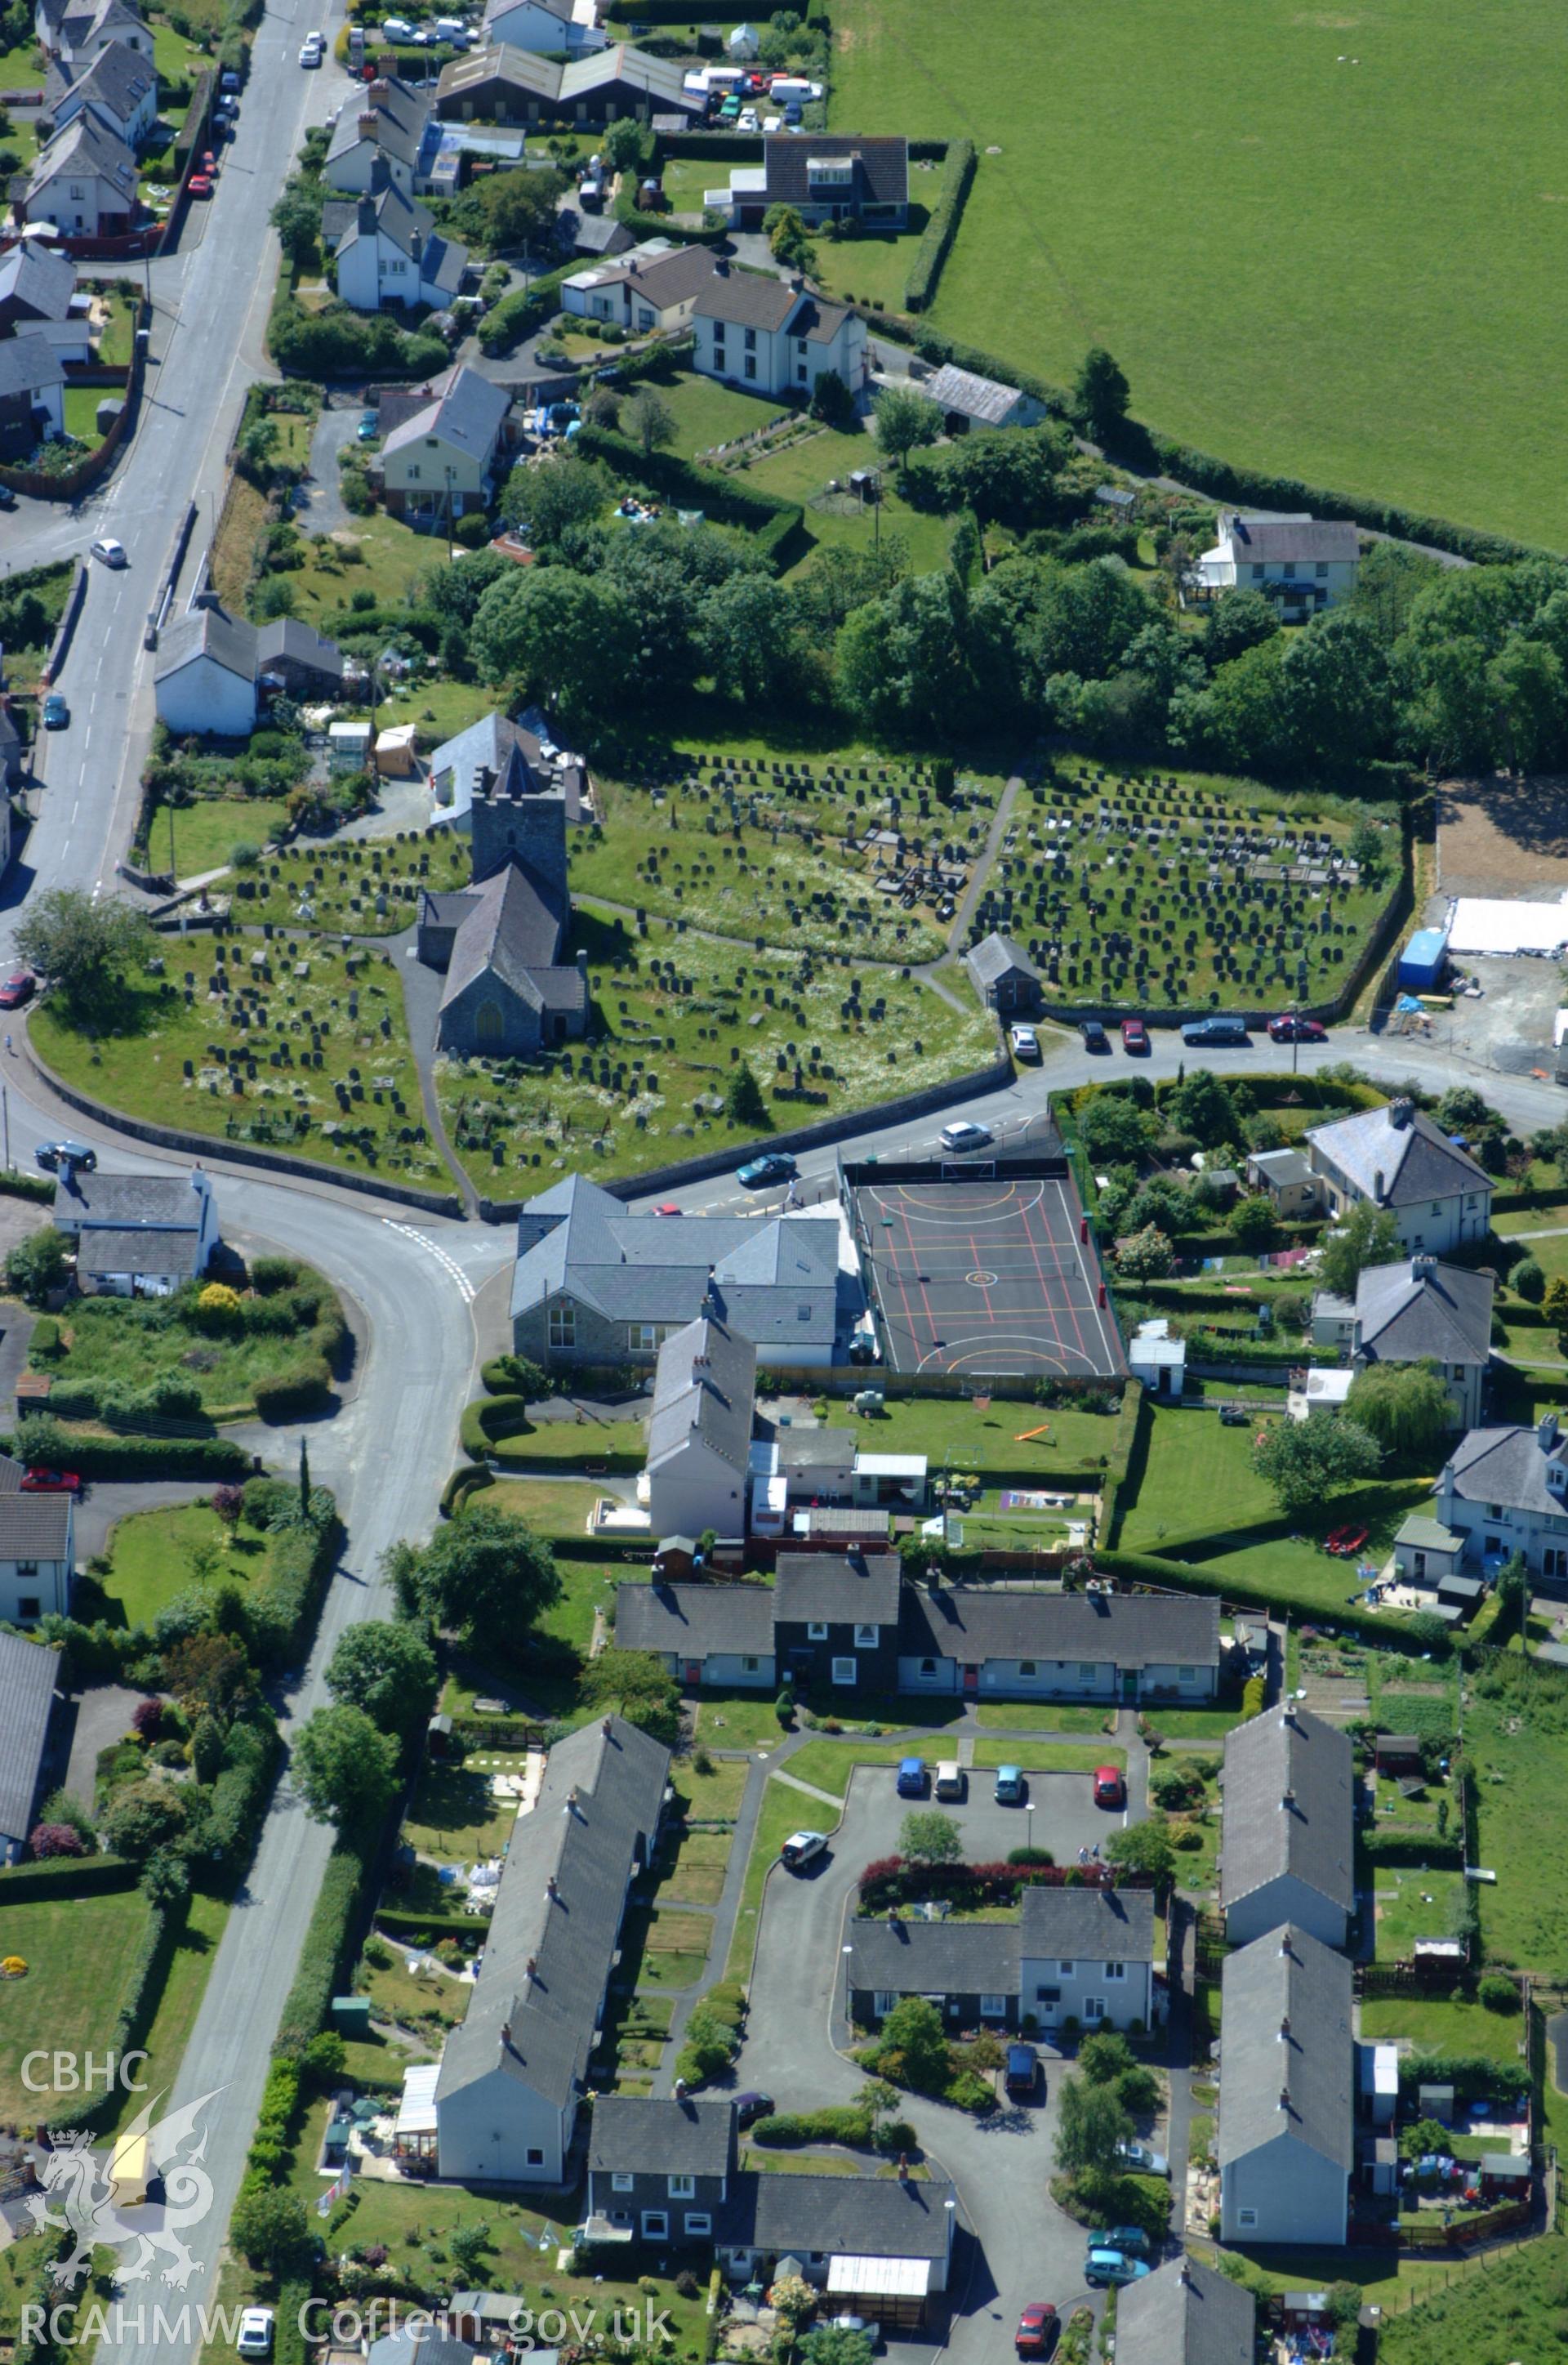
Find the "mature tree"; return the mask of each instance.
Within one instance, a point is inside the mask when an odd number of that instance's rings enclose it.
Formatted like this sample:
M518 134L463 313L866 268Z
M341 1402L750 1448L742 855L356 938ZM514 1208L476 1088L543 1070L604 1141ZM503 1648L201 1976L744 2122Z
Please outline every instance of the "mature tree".
M902 1997L884 2021L877 2049L879 2065L901 2074L901 2080L916 2091L941 2092L950 2077L950 2053L938 2009L923 1997Z
M315 1710L295 1737L290 1764L292 1785L314 1821L334 1822L340 1829L365 1831L374 1827L390 1806L398 1783L398 1743L392 1733L383 1732L361 1708L342 1704Z
M7 1290L31 1306L40 1306L65 1278L70 1250L66 1236L50 1225L18 1241L6 1253L5 1274Z
M1170 1241L1165 1233L1151 1223L1137 1230L1118 1238L1114 1245L1117 1272L1128 1280L1166 1278L1171 1271L1173 1256Z
M1149 1118L1129 1095L1119 1091L1103 1090L1081 1104L1076 1113L1077 1128L1085 1149L1093 1160L1103 1163L1137 1162L1149 1144L1154 1130Z
M275 420L262 414L243 429L239 439L237 455L241 471L258 485L265 487L279 442L280 431Z
M679 1733L679 1693L674 1678L653 1652L611 1648L592 1656L582 1674L579 1689L585 1706L614 1711L663 1743L673 1745Z
M836 431L846 432L853 429L857 416L855 397L841 375L835 369L821 373L814 384L809 407L811 416Z
M1396 1222L1391 1209L1376 1208L1365 1200L1355 1203L1324 1240L1319 1254L1318 1277L1321 1288L1334 1295L1352 1299L1362 1270L1399 1260L1401 1245Z
M140 1863L158 1849L178 1844L192 1821L193 1795L187 1788L159 1779L147 1779L120 1787L102 1816L104 1842L111 1853Z
M485 1504L482 1496L472 1500L461 1516L442 1524L422 1548L402 1542L393 1547L385 1563L404 1617L427 1619L434 1627L488 1643L521 1636L558 1599L562 1585L550 1547L520 1518Z
M969 649L968 594L949 569L899 582L888 594L850 614L837 637L837 658L841 689L851 705L872 727L900 735L949 740L975 712L976 689Z
M700 632L717 689L750 707L767 706L788 699L795 706L804 702L801 692L814 687L808 676L808 656L798 630L798 611L790 590L769 575L738 573L705 592L700 603Z
M190 1866L186 1858L174 1844L153 1848L144 1862L139 1886L152 1905L163 1911L175 1908L189 1895L191 1885Z
M909 386L892 384L881 389L875 398L873 409L876 433L880 449L902 470L906 467L911 452L935 443L943 432L944 419L939 406Z
M1299 633L1287 637L1280 667L1289 735L1299 760L1352 766L1371 757L1387 743L1392 717L1389 663L1371 623L1350 611L1326 610Z
M1172 1126L1210 1149L1230 1140L1238 1130L1237 1112L1226 1085L1208 1069L1199 1067L1179 1083L1168 1105Z
M1518 770L1531 771L1553 765L1562 748L1565 700L1564 667L1555 651L1543 641L1520 637L1509 641L1489 665L1487 678L1496 717L1495 746L1506 762Z
M772 1129L772 1118L755 1074L747 1062L743 1059L730 1070L725 1094L725 1113L732 1121L754 1132Z
M96 902L84 889L54 889L29 902L15 932L16 951L28 965L49 981L73 1023L83 1024L104 1015L111 1006L126 971L144 960L155 942L143 913L109 895Z
M1129 381L1108 351L1095 345L1087 352L1076 375L1070 407L1071 416L1086 435L1101 444L1113 438L1127 417L1130 396Z
M174 1642L162 1651L165 1684L193 1718L207 1715L226 1726L251 1691L251 1671L243 1652L223 1634L196 1631Z
M677 420L670 406L653 385L644 382L637 387L622 409L622 430L646 456L674 442L677 434Z
M913 1860L928 1865L951 1865L961 1860L963 1851L960 1832L954 1819L937 1810L928 1809L908 1812L902 1821L899 1843L900 1854Z
M1105 1845L1104 1854L1109 1862L1126 1870L1143 1872L1163 1880L1171 1877L1175 1866L1175 1855L1168 1824L1163 1815L1150 1815L1140 1821L1113 1832Z
M1316 1411L1302 1422L1287 1418L1271 1423L1252 1447L1252 1466L1272 1489L1282 1511L1289 1515L1325 1506L1353 1483L1376 1474L1382 1460L1382 1450L1369 1430L1349 1416Z
M489 242L494 250L527 249L546 230L553 232L556 222L558 200L566 185L564 174L529 168L490 174L477 193Z
M278 237L286 262L297 271L312 259L321 232L321 198L297 176L291 176L272 209L270 219Z
M1062 472L1072 453L1070 433L1061 422L1051 420L1032 428L965 435L921 466L910 481L913 496L922 501L927 483L945 509L971 508L981 525L1001 521L1018 531L1047 526L1068 511L1073 496L1062 484Z
M612 499L613 484L608 471L599 464L574 456L575 447L567 445L558 458L518 465L511 470L500 499L499 512L508 526L526 527L530 544L536 549L554 549L569 527L589 524L604 511Z
M1391 650L1403 633L1417 598L1428 584L1439 578L1443 570L1438 559L1402 545L1381 541L1362 552L1349 605L1371 622L1383 646Z
M633 624L612 586L601 577L585 577L562 566L514 568L492 584L479 601L471 633L471 651L482 678L496 685L512 681L524 695L541 700L571 721L591 721L615 701L617 670L630 650Z
M421 1635L411 1624L369 1620L346 1630L336 1645L326 1674L327 1686L336 1701L363 1710L382 1731L406 1735L427 1711L434 1691L437 1672L434 1654Z
M1058 2083L1058 2117L1055 2138L1056 2168L1088 2194L1105 2190L1118 2174L1118 2146L1132 2137L1133 2123L1112 2085L1094 2085L1082 2077L1070 2077Z
M1273 1247L1278 1239L1278 1227L1273 1205L1265 1193L1239 1199L1229 1216L1229 1227L1240 1246L1249 1253L1261 1254Z
M846 544L820 544L808 573L793 595L801 613L829 634L834 633L853 611L881 597L908 572L908 546L900 533L887 532L876 544L858 549Z
M1363 807L1358 812L1347 846L1347 854L1359 867L1362 879L1374 885L1387 865L1388 844L1383 831L1367 810Z
M1350 1415L1371 1433L1385 1453L1425 1463L1439 1456L1443 1442L1455 1423L1453 1407L1438 1364L1428 1359L1413 1364L1373 1363L1359 1372L1352 1382L1347 1406Z
M1124 2072L1134 2066L1135 2057L1126 2034L1114 2030L1098 2030L1085 2036L1080 2045L1077 2066L1080 2073L1092 2085L1114 2085Z
M644 126L633 116L618 118L610 124L603 137L602 147L617 172L625 172L640 169L644 162L649 136Z
M1203 656L1211 670L1245 654L1249 649L1275 637L1282 629L1277 611L1264 594L1241 588L1228 591L1212 604L1208 611L1200 642Z
M280 2186L263 2184L254 2189L242 2190L234 2206L230 2229L232 2243L251 2266L280 2278L308 2267L313 2262L316 2244L304 2200Z

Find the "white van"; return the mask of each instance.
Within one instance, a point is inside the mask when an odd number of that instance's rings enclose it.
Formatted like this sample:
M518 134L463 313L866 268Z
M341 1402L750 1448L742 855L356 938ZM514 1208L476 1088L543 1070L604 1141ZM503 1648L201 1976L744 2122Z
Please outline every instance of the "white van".
M967 1786L964 1770L955 1760L938 1763L935 1784L935 1796L939 1799L960 1801L966 1797Z

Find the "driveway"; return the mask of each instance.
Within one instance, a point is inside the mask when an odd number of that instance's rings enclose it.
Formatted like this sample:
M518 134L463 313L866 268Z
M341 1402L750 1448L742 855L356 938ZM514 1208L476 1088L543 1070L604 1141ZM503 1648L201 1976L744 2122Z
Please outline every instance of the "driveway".
M342 502L338 458L342 449L354 443L357 425L364 406L355 403L330 404L323 406L312 436L308 474L297 492L294 518L302 531L317 535L353 530L355 521Z
M946 2352L961 2365L992 2365L1008 2348L1019 2311L1032 2300L1050 2300L1064 2314L1087 2297L1081 2275L1086 2237L1047 2198L1060 2065L1049 2060L1045 2100L1029 2109L1008 2105L985 2122L914 2097L901 2097L900 2114L913 2121L935 2173L946 2172L958 2189L960 2230L949 2287L955 2313ZM838 2049L846 2041L843 1947L857 1877L868 1861L895 1852L899 1828L912 1802L897 1799L890 1767L857 1768L831 1849L801 1877L776 1866L768 1876L750 1992L747 2035L735 2071L737 2086L762 2088L788 2111L853 2100L866 2075ZM976 1770L967 1802L944 1809L958 1821L970 1861L994 1860L1030 1837L1066 1863L1121 1821L1094 1808L1088 1776L1048 1774L1030 1777L1035 1816L994 1805L988 1775ZM831 1810L802 1796L801 1823L832 1822Z

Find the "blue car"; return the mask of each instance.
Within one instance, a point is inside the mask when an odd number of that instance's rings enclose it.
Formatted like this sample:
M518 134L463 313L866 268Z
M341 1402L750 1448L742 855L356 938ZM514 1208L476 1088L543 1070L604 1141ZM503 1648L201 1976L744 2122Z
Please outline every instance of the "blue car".
M796 1160L784 1153L765 1153L743 1166L737 1172L737 1180L745 1189L756 1189L793 1179L797 1171Z
M1022 1770L1014 1765L1003 1765L997 1769L994 1786L994 1799L997 1803L1020 1804L1025 1801L1026 1787Z
M926 1794L927 1777L924 1761L918 1756L910 1756L902 1760L897 1769L896 1790L898 1796L922 1798Z

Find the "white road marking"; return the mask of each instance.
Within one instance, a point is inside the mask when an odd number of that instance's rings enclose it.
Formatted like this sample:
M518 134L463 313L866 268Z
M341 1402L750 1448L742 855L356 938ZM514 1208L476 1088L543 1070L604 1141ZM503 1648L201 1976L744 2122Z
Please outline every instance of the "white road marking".
M461 1267L450 1254L429 1236L416 1227L385 1216L384 1221L388 1227L420 1245L442 1263L454 1281L465 1302L472 1304L476 1295L473 1284Z
M79 807L79 797L73 803L71 818L71 824L73 825Z

